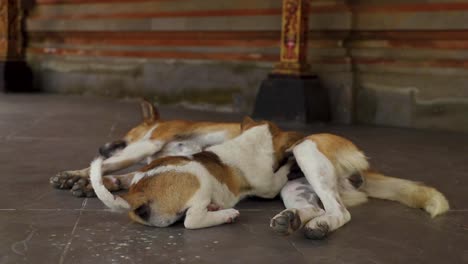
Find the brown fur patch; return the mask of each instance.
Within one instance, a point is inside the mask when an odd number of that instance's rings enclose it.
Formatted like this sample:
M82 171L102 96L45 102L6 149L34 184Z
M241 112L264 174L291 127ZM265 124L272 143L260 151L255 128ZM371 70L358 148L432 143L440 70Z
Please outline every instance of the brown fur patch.
M140 124L131 129L125 136L124 139L128 144L136 141L142 138L156 123L148 123L144 122Z
M176 136L189 136L201 134L206 134L212 132L224 130L228 131L228 136L232 138L240 134L240 128L238 124L230 123L222 123L200 122L194 122L188 121L177 120L164 122L159 123L158 128L154 132L151 137L151 139L161 140L166 141L172 140Z
M241 127L239 123L220 123L202 122L198 122L193 124L192 129L193 129L193 133L198 134L206 134L212 132L220 131L222 130L227 131L227 135L230 139L238 136L241 132Z
M316 143L319 150L322 153L333 163L336 163L337 159L337 154L342 151L358 151L358 148L350 141L342 137L336 135L325 133L320 134L314 134L305 138L311 140Z
M135 208L147 202L156 202L159 214L175 215L186 209L186 205L189 200L200 187L200 183L198 179L195 175L188 173L183 173L170 171L168 172L164 172L152 177L147 177L142 179L131 187L128 194L124 198Z
M277 162L281 161L285 156L286 158L286 150L290 148L292 146L297 142L304 138L304 135L300 133L294 132L284 132L280 130L273 131L270 129L271 132L273 136L273 145L275 153L275 157Z
M223 163L222 162L217 155L212 152L205 151L198 153L193 156L194 160L201 163L219 182L225 184L232 193L238 196L240 192L247 189L249 185L244 179L243 177L239 177L231 168Z
M143 122L128 132L124 138L129 143L130 143L142 138L157 122L158 126L153 132L150 138L154 140L169 141L177 138L178 137L187 137L189 138L198 135L206 134L211 132L222 131L227 131L227 138L233 138L239 135L241 131L239 123L224 123L202 122L196 122L181 120L173 120L171 121L165 121Z

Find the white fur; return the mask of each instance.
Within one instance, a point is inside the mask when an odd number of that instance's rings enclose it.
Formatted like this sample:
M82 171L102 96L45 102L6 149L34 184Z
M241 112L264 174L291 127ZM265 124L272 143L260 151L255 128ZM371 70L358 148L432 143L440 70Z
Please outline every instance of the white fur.
M133 177L131 181L131 185L135 184L145 177L146 177L147 174L142 172L137 172L139 173L136 173Z
M312 187L308 182L306 178L300 178L290 181L288 181L281 191L281 197L286 208L289 209L298 209L311 207L315 207L319 208L319 201L318 197Z
M199 142L188 140L184 140L186 141L171 141L166 144L162 150L158 153L157 152L157 157L178 156L183 156L190 157L194 154L202 151L203 147L201 146Z
M349 149L345 148L338 151L336 155L336 164L334 164L336 171L337 176L341 178L345 177L345 179L349 175L353 173L366 170L370 167L366 157L364 153L353 147L353 148Z
M253 188L251 193L245 195L254 195L266 198L271 198L277 195L284 184L283 179L279 180L275 180L273 169L274 157L274 153L272 137L267 125L262 125L250 129L246 131L240 136L222 144L213 146L206 150L216 153L224 163L238 169L243 172L245 178Z
M152 155L160 150L164 146L164 142L155 140L141 140L143 141L138 141L131 144L115 155L104 161L102 170L106 173L112 171L118 170L132 165Z
M95 192L98 197L105 205L113 210L129 210L131 206L124 199L119 196L115 196L107 190L102 181L102 165L103 161L102 158L97 158L91 163L90 170L90 174L91 182Z
M333 165L324 154L319 151L316 144L310 140L305 140L305 141L296 146L293 150L294 155L299 166L310 184L322 202L326 213L323 215L312 219L306 226L311 229L316 229L325 223L329 226L329 231L333 231L348 222L351 218L350 214L342 202L338 192L337 179Z
M144 136L140 139L139 140L139 141L143 141L150 140L150 138L151 138L154 131L159 125L160 124L155 124L154 126L150 128Z
M199 145L203 147L211 146L223 143L224 142L230 138L227 130L220 130L220 131L210 132L206 134L202 134L195 137L194 141Z

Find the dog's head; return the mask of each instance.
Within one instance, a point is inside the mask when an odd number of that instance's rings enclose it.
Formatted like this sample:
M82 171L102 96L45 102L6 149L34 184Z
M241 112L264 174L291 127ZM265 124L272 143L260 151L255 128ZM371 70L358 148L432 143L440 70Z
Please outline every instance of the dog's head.
M242 132L244 132L255 127L262 126L267 126L269 130L272 137L274 152L274 168L276 169L282 161L287 155L288 150L297 142L304 138L304 135L300 133L291 131L285 131L280 128L275 124L269 121L255 121L249 117L245 117L241 125Z
M103 157L108 158L112 156L120 150L121 150L131 143L139 140L143 138L157 124L160 118L159 113L156 107L151 103L145 100L140 103L143 119L143 121L128 132L123 139L110 142L105 144L99 148L99 152Z
M187 173L173 172L170 171L161 173L157 175L149 177L145 177L131 187L128 194L123 198L128 201L132 208L129 214L130 218L136 222L149 226L166 227L183 218L189 206L188 203L198 190L200 188L200 184L196 176Z

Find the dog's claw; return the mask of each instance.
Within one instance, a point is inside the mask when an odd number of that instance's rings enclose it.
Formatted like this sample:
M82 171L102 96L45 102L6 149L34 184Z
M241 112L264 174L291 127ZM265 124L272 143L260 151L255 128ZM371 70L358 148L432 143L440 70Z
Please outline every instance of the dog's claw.
M54 176L50 178L49 181L51 185L55 188L59 188L60 184L59 178L58 176Z

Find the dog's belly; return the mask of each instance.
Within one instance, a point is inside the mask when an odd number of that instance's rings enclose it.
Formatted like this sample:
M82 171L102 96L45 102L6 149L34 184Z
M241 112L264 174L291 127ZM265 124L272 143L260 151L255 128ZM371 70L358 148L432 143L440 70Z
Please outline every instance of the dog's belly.
M298 208L296 209L311 207L322 208L323 210L323 205L320 199L314 190L305 177L289 181L281 191L281 196L286 207L287 208Z

